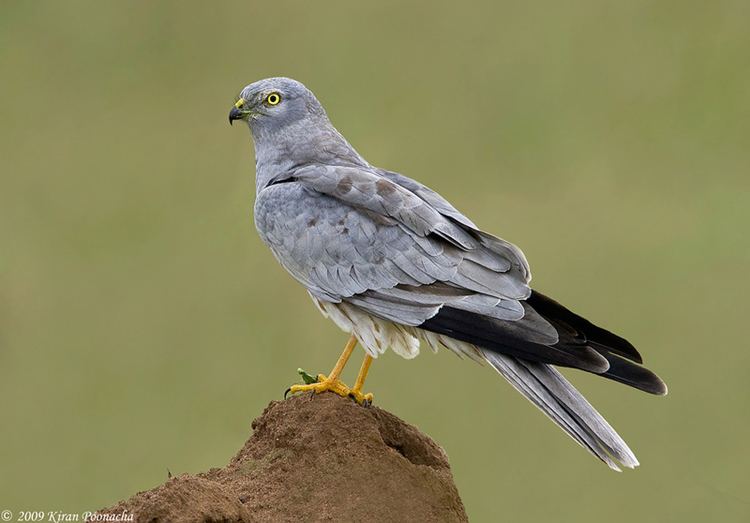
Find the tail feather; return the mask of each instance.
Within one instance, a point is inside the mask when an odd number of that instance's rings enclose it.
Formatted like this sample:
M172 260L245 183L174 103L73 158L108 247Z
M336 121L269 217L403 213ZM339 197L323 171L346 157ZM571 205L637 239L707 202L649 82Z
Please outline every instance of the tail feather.
M608 423L568 381L553 367L547 364L528 361L490 351L484 350L482 352L487 362L505 378L522 394L533 403L578 443L614 470L620 471L618 464L632 469L639 465L638 460L624 441Z

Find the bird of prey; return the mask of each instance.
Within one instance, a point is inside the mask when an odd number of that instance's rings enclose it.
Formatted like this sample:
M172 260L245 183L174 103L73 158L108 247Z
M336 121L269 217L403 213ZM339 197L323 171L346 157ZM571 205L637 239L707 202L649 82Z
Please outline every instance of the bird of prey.
M435 351L442 347L473 360L490 365L584 448L616 471L619 464L631 468L639 464L634 454L610 425L564 377L554 366L575 368L608 378L653 394L667 394L665 382L643 366L640 354L628 341L592 323L530 287L531 272L523 252L514 245L480 229L438 193L403 175L373 166L364 159L333 126L319 101L302 83L288 78L267 78L244 87L229 114L229 121L242 120L248 124L255 147L256 175L255 223L258 233L280 264L307 290L319 311L351 336L342 354L329 375L320 374L315 382L291 386L291 393L331 391L367 404L373 397L361 391L372 360L389 348L406 359L418 355L421 341ZM358 342L367 352L354 386L348 387L338 378Z

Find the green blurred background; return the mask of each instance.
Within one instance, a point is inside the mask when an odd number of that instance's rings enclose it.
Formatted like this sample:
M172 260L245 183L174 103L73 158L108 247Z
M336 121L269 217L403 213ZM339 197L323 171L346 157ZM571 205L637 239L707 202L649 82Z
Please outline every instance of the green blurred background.
M469 516L474 521L747 521L750 516L747 309L750 201L750 5L746 2L347 2L278 2L3 2L0 6L0 420L0 509L80 511L99 508L166 480L167 473L195 472L225 464L250 434L250 421L295 378L298 365L316 372L330 368L346 336L320 317L304 291L282 270L256 236L252 220L254 162L248 129L227 126L227 113L241 87L264 76L287 75L303 81L319 96L334 123L371 163L406 173L437 189L481 226L522 246L531 262L537 288L632 340L670 387L670 395L660 399L582 373L567 373L631 444L643 466L619 475L594 460L491 371L443 353L405 361L390 353L376 362L368 384L379 404L426 431L446 448Z

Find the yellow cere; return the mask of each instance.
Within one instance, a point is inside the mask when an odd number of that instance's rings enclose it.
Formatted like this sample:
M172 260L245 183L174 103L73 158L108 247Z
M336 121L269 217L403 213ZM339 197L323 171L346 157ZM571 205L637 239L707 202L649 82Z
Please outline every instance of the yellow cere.
M241 98L235 103L235 107L239 109L240 108L245 104L245 100Z

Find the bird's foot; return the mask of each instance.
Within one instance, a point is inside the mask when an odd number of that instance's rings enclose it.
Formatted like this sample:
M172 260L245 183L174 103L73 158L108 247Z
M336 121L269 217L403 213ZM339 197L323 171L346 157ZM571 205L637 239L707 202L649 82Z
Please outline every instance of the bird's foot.
M352 389L348 395L353 399L359 404L366 407L371 405L374 397L372 393L363 393L359 390Z
M317 379L301 369L297 369L305 384L294 384L286 392L292 394L308 392L312 392L318 394L325 392L332 392L343 397L349 397L353 399L360 405L367 406L372 403L373 397L372 393L364 394L359 390L352 389L337 378L332 379L323 374L318 374Z
M310 383L305 378L306 384L294 384L289 388L289 392L293 394L307 392L313 392L317 394L325 392L332 392L343 397L348 397L351 391L349 387L341 381L337 379L329 379L325 374L319 374L314 382Z

